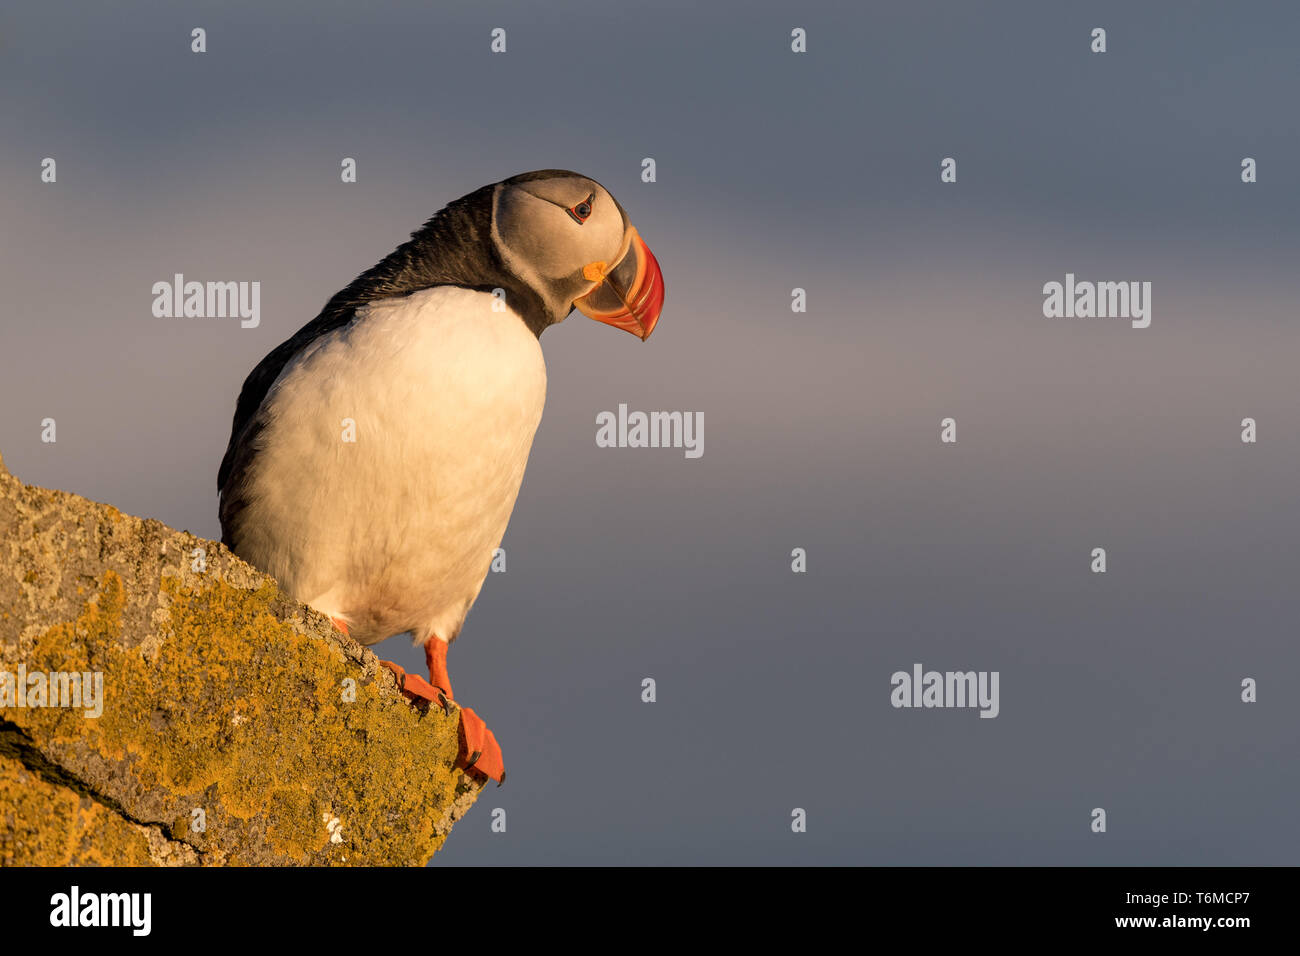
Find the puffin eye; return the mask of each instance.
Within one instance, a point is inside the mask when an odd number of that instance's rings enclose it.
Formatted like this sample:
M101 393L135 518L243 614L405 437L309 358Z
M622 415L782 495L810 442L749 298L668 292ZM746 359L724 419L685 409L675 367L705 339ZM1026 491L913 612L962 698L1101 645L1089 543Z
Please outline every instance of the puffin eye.
M565 211L579 224L583 224L591 214L592 210L592 204L595 197L593 192L586 199Z

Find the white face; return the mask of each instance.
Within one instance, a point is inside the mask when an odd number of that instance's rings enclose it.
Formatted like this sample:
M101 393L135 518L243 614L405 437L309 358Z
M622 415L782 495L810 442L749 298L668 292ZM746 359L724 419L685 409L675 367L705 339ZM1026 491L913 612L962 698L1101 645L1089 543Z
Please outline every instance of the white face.
M583 267L598 261L612 267L626 251L628 231L622 212L607 191L596 182L576 175L497 186L494 203L493 238L507 266L549 303L561 318L568 313L574 300L594 288L596 282L583 278Z

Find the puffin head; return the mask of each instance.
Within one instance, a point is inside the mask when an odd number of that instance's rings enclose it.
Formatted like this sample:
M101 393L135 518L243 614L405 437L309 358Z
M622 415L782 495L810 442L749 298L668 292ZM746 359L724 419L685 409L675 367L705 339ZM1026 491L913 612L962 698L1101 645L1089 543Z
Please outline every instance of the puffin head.
M558 322L575 308L593 319L647 339L655 327L664 303L664 281L657 261L629 220L623 208L602 185L591 179L566 170L542 170L518 175L496 184L492 197L491 240L506 267L538 294Z

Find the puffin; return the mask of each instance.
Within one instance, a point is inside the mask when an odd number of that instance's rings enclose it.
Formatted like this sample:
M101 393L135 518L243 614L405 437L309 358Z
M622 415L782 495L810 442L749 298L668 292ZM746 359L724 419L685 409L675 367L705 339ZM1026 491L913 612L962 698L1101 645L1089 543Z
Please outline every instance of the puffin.
M339 630L365 646L408 631L425 650L428 680L385 661L408 699L449 712L453 694L446 659L483 584L512 514L545 401L547 377L539 336L575 311L646 340L655 328L664 305L664 281L658 262L618 201L597 181L569 170L548 169L524 173L477 189L443 207L396 249L329 299L318 315L263 358L246 378L236 403L229 442L217 476L222 542L238 556L275 578L289 595L328 616ZM502 784L506 774L500 746L482 718L459 701L459 767Z

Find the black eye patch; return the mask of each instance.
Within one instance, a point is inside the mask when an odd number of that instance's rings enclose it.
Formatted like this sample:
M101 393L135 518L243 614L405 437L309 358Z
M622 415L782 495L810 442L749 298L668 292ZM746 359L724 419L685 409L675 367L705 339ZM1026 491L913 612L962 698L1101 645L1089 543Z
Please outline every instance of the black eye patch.
M566 211L577 223L581 225L588 219L592 212L592 206L595 196L594 192L585 199L572 207L566 209Z

